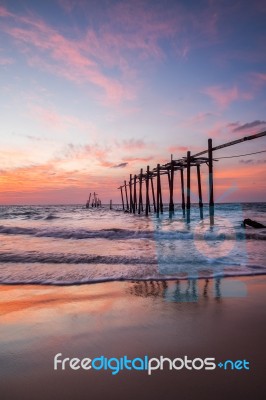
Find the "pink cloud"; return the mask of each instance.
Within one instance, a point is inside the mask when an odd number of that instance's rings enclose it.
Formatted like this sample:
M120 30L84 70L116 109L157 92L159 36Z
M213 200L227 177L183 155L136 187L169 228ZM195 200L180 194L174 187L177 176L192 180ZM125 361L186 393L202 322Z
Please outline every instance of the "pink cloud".
M78 2L77 0L58 0L59 5L68 13L71 13L73 9L77 6Z
M127 140L123 140L121 144L118 143L119 148L120 147L123 147L124 150L129 151L127 150L131 151L136 150L143 149L147 147L147 144L141 139L131 139Z
M179 152L183 153L188 151L189 150L188 147L184 146L169 146L167 150L171 153L181 153Z
M259 90L264 87L264 86L266 83L266 73L252 73L250 76L251 81L253 86L254 86L255 91Z
M134 163L135 162L147 162L153 160L154 158L153 156L150 156L146 157L123 157L122 160L128 162Z
M212 138L213 137L225 136L224 135L224 130L228 125L227 123L220 121L219 121L215 123L212 128L207 131L207 136Z
M186 120L183 124L184 126L188 126L201 123L205 121L209 118L213 116L218 115L210 112L200 112Z
M5 17L12 16L12 15L5 7L0 5L0 17Z
M103 90L108 101L115 104L125 99L132 99L134 96L132 89L122 83L103 74L99 65L90 54L90 47L87 47L85 53L85 45L83 41L71 40L66 38L40 20L26 17L18 17L10 14L16 22L23 26L19 27L13 27L9 24L4 26L4 31L14 38L20 49L27 57L30 65L38 67L77 83L89 82ZM45 52L46 57L42 57ZM36 48L38 52L36 55Z
M9 65L14 63L14 60L12 58L6 57L1 57L0 55L0 65Z
M212 126L212 128L207 131L207 137L218 137L221 139L228 140L239 137L257 133L264 129L266 125L266 121L260 120L248 121L250 122L241 123L238 121L234 122L218 121Z
M32 105L31 102L28 106L28 112L31 118L33 118L43 126L49 129L49 132L55 133L53 132L65 133L70 132L74 130L76 131L89 133L91 138L96 136L98 132L96 127L90 121L82 120L72 115L64 114L60 113L56 110L52 108L48 108L38 105Z
M226 108L233 102L239 100L249 100L253 98L252 94L250 93L241 92L236 86L231 87L233 88L225 89L220 86L212 86L202 90L202 94L203 93L207 95L222 109Z
M217 16L211 9L202 13L196 18L181 6L176 5L169 9L160 5L153 8L149 7L141 1L113 3L104 12L105 19L97 31L89 28L83 31L75 29L75 35L70 38L65 36L47 24L35 15L17 15L9 13L5 8L0 7L0 16L5 17L10 17L8 24L3 24L3 30L14 39L20 51L24 53L30 66L34 66L72 81L78 84L88 83L93 85L90 91L95 87L102 90L96 97L107 104L118 104L125 100L133 100L140 84L137 78L139 66L139 60L155 59L160 60L167 56L161 43L161 39L167 39L175 49L179 57L186 58L191 46L201 34L208 40L215 33ZM70 12L76 7L89 17L90 10L86 1L58 0L65 11ZM191 25L193 33L191 38L185 41L182 35L187 24ZM117 74L115 78L108 74L108 68L117 68Z

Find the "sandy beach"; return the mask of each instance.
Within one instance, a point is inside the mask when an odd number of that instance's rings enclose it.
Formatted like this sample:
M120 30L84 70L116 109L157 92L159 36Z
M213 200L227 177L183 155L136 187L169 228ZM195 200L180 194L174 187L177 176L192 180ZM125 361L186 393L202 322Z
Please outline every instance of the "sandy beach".
M1 399L102 399L106 397L112 399L159 399L172 397L185 399L238 398L263 398L265 368L264 364L266 276L215 280L156 282L119 282L62 287L29 285L0 285L1 299L0 313L1 317L0 334L1 346L0 355L1 361L0 368L1 374L0 393ZM116 375L112 375L111 371L53 370L54 355L61 352L64 357L121 357L125 355L129 357L181 357L215 357L216 361L245 359L250 362L250 370L225 370L217 368L213 371L165 370L156 370L149 376L146 371L121 371Z

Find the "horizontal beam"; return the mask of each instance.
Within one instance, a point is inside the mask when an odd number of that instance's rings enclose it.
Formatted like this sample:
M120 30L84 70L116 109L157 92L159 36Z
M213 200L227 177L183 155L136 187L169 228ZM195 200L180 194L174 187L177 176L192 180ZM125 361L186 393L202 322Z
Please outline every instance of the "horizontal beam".
M213 147L212 150L213 151L217 150L234 145L242 142L252 140L257 138L262 137L266 135L266 131L264 131L257 134L246 136L240 139L234 140L218 146ZM205 150L201 152L194 155L193 157L195 157L208 153L208 150Z
M217 150L231 146L247 141L253 140L261 137L266 136L266 131L264 131L259 133L251 135L246 136L240 139L234 140L212 148L212 152ZM208 149L207 149L190 156L190 166L196 166L200 164L207 163L209 158L205 157L198 157L208 153ZM174 164L174 170L182 170L187 167L187 158L183 157L182 159L176 160L171 160ZM167 174L171 167L171 162L160 166L160 175L164 175ZM148 176L151 177L157 177L157 168L156 168L149 172L149 175L143 173L142 180L146 180ZM138 174L137 179L138 183L140 177ZM124 187L129 186L129 184L121 186ZM214 162L218 160L213 159ZM117 188L121 190L121 187Z

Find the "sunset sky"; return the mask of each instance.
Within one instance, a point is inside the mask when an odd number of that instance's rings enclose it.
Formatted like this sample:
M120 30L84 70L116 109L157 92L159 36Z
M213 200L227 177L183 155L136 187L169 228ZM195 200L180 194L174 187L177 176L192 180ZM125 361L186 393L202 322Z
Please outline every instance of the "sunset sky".
M1 87L0 204L85 203L89 192L97 191L103 201L120 201L120 194L117 188L132 173L138 173L140 169L169 161L172 152L175 158L185 157L187 149L194 153L207 148L207 138L212 137L215 145L266 130L266 1L162 0L141 1L85 0L0 0L0 83ZM266 183L265 175L266 153L246 157L221 160L215 164L215 201L265 201ZM214 153L218 157L249 153L266 150L266 139L262 138ZM206 199L207 168L203 167L204 198ZM180 194L177 186L175 201L179 200Z

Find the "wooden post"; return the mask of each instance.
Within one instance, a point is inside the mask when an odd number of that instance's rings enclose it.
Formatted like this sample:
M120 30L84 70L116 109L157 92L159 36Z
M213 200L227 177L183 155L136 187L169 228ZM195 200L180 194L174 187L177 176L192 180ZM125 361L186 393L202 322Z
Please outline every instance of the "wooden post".
M145 212L146 216L148 216L149 210L149 204L150 206L149 197L149 166L147 166L147 170L146 187L146 205Z
M123 210L125 209L124 204L123 192L122 188L124 188L122 186L120 187L121 193L122 204Z
M142 167L140 171L139 186L139 199L138 210L138 214L140 214L142 210L143 206L142 195L142 184L143 174L143 170Z
M183 169L180 170L181 178L181 187L182 201L182 205L183 215L185 215L185 199L184 184L184 173Z
M171 182L170 173L168 169L167 171L168 182L169 190L170 192Z
M209 177L209 200L210 220L212 226L214 222L214 200L213 181L213 162L212 139L208 139L208 157Z
M157 202L156 209L157 217L159 217L160 203L160 164L157 164Z
M191 158L190 156L191 154L189 150L187 153L187 203L186 205L187 209L190 209L191 204L190 199L190 166Z
M112 208L112 200L110 200L110 211Z
M129 186L130 196L130 212L131 214L133 210L133 206L132 193L132 182L131 184L132 180L132 174L130 174Z
M169 213L173 213L174 211L173 191L174 189L174 164L172 160L171 162L170 179L170 192L169 209Z
M163 207L162 196L161 184L161 180L160 182L160 210L162 215L163 211Z
M150 196L149 198L149 204L148 202L149 214L151 211L151 207L150 200ZM149 183L151 178L149 175L148 177Z
M89 208L90 206L91 193L90 192L89 198L86 204L86 208Z
M127 211L129 209L128 196L127 192L127 188L126 181L124 181L125 191L126 197Z
M134 203L133 210L134 214L135 214L137 207L137 201L136 186L136 180L137 178L135 174L134 177L134 192L133 205Z
M190 172L191 164L191 154L189 150L187 153L187 205L186 203L187 211L187 223L191 222L190 221L190 211L191 203L190 194L191 196L190 189Z
M203 219L203 209L202 196L201 181L200 168L200 164L197 164L197 173L198 187L199 203L200 214L200 218Z
M153 200L154 212L156 212L156 206L155 197L154 188L153 181L153 177L151 177L151 182L152 194Z

